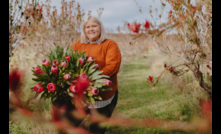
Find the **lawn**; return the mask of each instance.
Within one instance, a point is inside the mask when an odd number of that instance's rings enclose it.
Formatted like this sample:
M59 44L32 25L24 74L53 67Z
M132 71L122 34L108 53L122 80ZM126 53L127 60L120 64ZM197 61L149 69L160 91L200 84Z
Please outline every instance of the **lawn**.
M118 103L114 112L113 117L125 117L133 119L140 119L153 118L170 120L181 121L189 121L193 118L199 116L200 110L199 103L197 97L205 97L203 93L200 91L191 92L179 89L177 85L173 81L169 81L163 76L162 79L155 87L150 87L146 81L149 75L154 73L152 69L154 65L155 71L157 68L163 70L163 67L159 66L160 63L153 64L155 63L150 64L150 60L147 58L138 58L140 59L129 61L131 62L126 63L121 67L118 78L119 84L119 96ZM197 133L195 132L186 132L178 130L166 130L159 128L152 128L130 127L119 127L113 126L108 128L106 134L159 134L182 134ZM152 57L151 62L156 61L161 57L156 55ZM169 74L166 74L167 77L173 77ZM159 75L159 71L155 76ZM174 79L178 79L174 77L173 80ZM198 96L196 94L198 92Z

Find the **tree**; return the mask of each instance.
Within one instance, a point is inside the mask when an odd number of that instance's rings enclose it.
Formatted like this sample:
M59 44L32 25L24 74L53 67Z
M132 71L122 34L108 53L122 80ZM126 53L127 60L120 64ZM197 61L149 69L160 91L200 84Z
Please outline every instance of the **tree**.
M176 66L170 65L164 65L165 69L172 73L173 75L178 76L182 75L187 72L191 71L194 77L199 83L200 87L204 89L211 97L212 93L212 32L212 0L199 0L195 1L191 0L184 0L180 1L174 0L165 0L162 4L163 8L168 3L172 8L168 13L168 22L157 25L152 25L152 23L146 20L146 22L142 25L136 22L132 24L127 24L130 30L136 33L137 37L144 36L148 37L152 37L156 47L162 52L171 54L175 55L180 58L183 62ZM155 82L152 76L148 78L148 82L151 86L155 86L164 72L162 72ZM176 33L171 34L171 31L176 31ZM150 15L152 12L150 9ZM161 13L159 16L161 17Z

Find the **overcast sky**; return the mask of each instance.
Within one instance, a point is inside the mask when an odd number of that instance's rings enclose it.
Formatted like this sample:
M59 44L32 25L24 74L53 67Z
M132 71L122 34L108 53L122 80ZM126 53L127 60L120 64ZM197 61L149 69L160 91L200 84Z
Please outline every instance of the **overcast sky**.
M145 18L146 19L151 22L152 20L149 14L150 5L152 5L152 9L158 8L158 12L160 12L161 8L161 4L160 0L136 0L136 3L135 0L74 0L77 2L81 5L81 9L84 9L85 15L86 18L89 10L92 11L92 15L98 17L97 10L100 8L104 8L103 12L100 19L102 21L105 28L111 29L115 32L116 32L117 26L123 27L125 21L132 23L136 20L136 21L141 23L145 22ZM63 0L51 0L52 4L57 6L58 14L60 13L61 9L61 1ZM166 21L166 18L170 9L170 7L167 3L163 14L163 19L160 21ZM139 6L140 6L143 12L142 15L139 11L138 5ZM65 1L69 1L71 0L67 0Z

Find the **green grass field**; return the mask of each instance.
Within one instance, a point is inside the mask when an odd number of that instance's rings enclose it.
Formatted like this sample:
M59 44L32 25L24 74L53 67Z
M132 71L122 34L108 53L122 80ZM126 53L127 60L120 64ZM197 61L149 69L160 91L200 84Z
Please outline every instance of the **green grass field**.
M137 119L154 118L170 120L181 121L190 121L194 117L199 116L200 108L198 102L196 98L204 96L199 92L197 97L195 93L191 93L184 91L180 91L171 80L171 82L166 81L162 76L162 80L155 87L151 87L147 84L146 80L152 70L150 70L151 66L149 66L147 59L143 59L139 59L134 61L129 62L123 65L119 74L119 98L118 103L113 116L119 116L118 114L120 113L120 116L132 118L133 119ZM186 132L178 130L166 130L159 128L152 128L130 127L110 127L105 134L182 134L197 133L195 132Z

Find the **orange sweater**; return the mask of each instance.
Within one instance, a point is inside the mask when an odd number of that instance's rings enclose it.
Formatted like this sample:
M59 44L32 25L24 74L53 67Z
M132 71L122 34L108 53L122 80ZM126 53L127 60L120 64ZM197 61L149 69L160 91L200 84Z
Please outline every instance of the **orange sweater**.
M107 39L100 44L85 44L80 42L82 41L79 40L72 44L71 48L74 50L76 50L79 52L84 52L88 55L86 56L91 56L95 59L96 63L100 66L102 73L102 74L110 76L110 79L112 82L111 86L113 90L106 91L102 93L100 93L100 95L102 98L102 100L106 100L112 97L118 89L117 74L119 70L121 62L121 54L118 46L116 42L110 39Z

